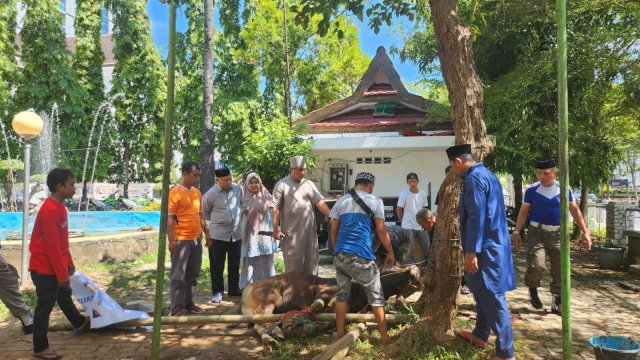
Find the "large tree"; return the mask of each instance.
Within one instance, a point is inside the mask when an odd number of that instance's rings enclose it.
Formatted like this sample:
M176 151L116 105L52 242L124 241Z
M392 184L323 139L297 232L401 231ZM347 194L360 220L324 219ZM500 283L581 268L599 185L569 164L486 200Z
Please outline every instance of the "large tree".
M105 58L101 48L101 36L102 16L104 0L76 0L76 16L74 21L75 33L75 53L73 57L72 67L75 72L81 87L86 91L87 97L84 103L88 112L92 112L96 110L105 97L102 67Z
M288 114L285 108L285 93L287 72L291 81L292 107L294 117L306 113L350 95L368 66L369 58L362 52L357 36L357 28L350 19L342 17L335 22L336 32L327 32L323 38L317 34L320 16L312 16L304 28L299 22L287 21L287 45L284 36L284 14L281 1L257 0L254 16L245 24L240 36L246 46L236 52L240 61L257 64L264 81L263 95L266 101L277 103L284 114ZM288 49L290 67L287 71L284 49ZM290 7L286 10L289 18L294 18L295 14ZM288 4L294 7L303 2L289 1Z
M17 9L15 0L7 0L0 3L0 119L5 125L9 125L9 120L13 112L11 106L13 96L12 91L19 82L20 72L16 60L16 41L15 43ZM0 153L4 153L5 149L0 149Z
M115 129L117 133L114 149L114 157L121 160L112 165L112 179L124 184L124 195L128 196L128 185L130 181L148 181L159 173L162 154L161 148L163 103L166 95L166 72L152 40L149 20L146 10L147 0L111 0L110 3L114 18L113 35L115 41L114 54L116 62L113 73L112 88L109 95L116 110L115 117Z
M80 124L86 98L86 93L79 84L70 64L70 54L67 49L64 29L61 25L65 17L58 9L60 2L56 0L26 0L22 2L26 10L22 29L20 33L22 73L21 80L16 91L16 107L20 109L33 109L41 115L49 115L51 120L45 117L45 121L54 121L57 115L54 109L57 105L60 123L53 126L54 137L63 139L62 143L52 142L53 146L51 150L65 167L76 163L73 159L81 155L73 151L65 152L64 156L59 155L57 150L71 150L83 145L82 136L75 136L74 127ZM40 149L42 153L48 149Z
M64 125L75 115L82 114L82 102L85 96L71 68L70 57L66 44L64 28L60 25L64 19L62 14L58 9L60 2L56 0L24 0L22 3L26 10L20 35L22 71L22 77L16 93L17 102L21 108L33 108L36 112L50 113L55 102L59 107Z
M0 3L0 129L3 133L0 139L0 161L5 161L5 175L0 177L3 183L11 185L13 181L14 172L12 158L18 154L18 143L14 132L10 130L12 117L15 110L14 103L14 95L13 91L20 79L20 72L16 60L16 47L15 43L16 19L17 9L15 0L8 0ZM15 204L12 191L6 189L11 188L5 186L6 200L11 210Z
M390 24L394 15L404 14L413 18L417 13L422 20L430 19L435 36L435 44L442 74L448 90L451 115L457 144L471 143L476 159L482 160L491 149L483 117L483 89L475 68L472 49L473 31L461 21L455 0L405 1L384 0L371 6L366 11L371 18L370 25L377 30L384 21ZM438 340L444 339L451 328L456 315L458 300L457 295L462 274L462 255L459 237L458 198L463 182L455 178L451 172L446 178L440 189L439 218L436 226L427 268L422 279L425 287L419 302L419 310L426 324L426 331L434 338ZM362 19L365 5L362 1L352 0L332 0L326 1L304 0L301 7L298 22L308 23L311 14L322 14L320 28L327 32L331 26L332 17L338 9L347 9ZM393 352L412 345L420 335L418 331L410 331L389 351Z
M76 16L74 20L75 36L75 54L73 55L72 66L78 80L86 95L83 102L84 110L79 121L75 122L72 132L77 138L82 139L81 146L85 151L78 152L78 156L74 157L76 161L73 168L78 170L79 180L84 180L86 176L86 166L90 165L83 163L89 159L89 154L99 150L93 148L97 142L98 133L101 126L98 120L105 121L98 109L105 98L102 68L105 57L101 48L101 31L104 0L76 0ZM109 164L108 159L103 156L99 165ZM98 173L100 177L105 175L104 170ZM107 166L99 166L103 169Z
M202 143L200 153L200 160L202 168L202 174L200 182L200 188L204 193L212 186L215 176L215 135L213 127L212 114L213 89L214 39L214 0L204 0L204 84L203 95L204 97L202 122L203 130Z

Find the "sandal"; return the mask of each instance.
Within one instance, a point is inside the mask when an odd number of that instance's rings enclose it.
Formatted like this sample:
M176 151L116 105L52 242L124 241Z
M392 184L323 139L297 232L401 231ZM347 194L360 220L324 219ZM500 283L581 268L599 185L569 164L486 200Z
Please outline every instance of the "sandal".
M64 356L58 354L53 350L48 348L39 353L34 353L33 356L39 359L52 360L56 360L64 358L62 357Z
M486 348L488 345L488 343L474 336L470 330L462 329L454 329L454 334L459 337L470 343L471 343L481 348Z

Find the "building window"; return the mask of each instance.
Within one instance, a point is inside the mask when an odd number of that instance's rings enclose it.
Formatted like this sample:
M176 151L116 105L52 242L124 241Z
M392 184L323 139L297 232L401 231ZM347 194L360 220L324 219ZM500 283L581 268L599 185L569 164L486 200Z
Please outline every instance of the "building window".
M391 158L389 157L360 157L356 158L356 163L359 164L390 164L391 162Z
M375 104L373 116L378 117L394 117L396 114L397 104L393 102L381 102L383 103L379 103Z
M109 15L108 11L104 8L102 8L101 11L101 34L108 34L109 32Z
M60 0L59 10L64 13L66 13L66 0Z

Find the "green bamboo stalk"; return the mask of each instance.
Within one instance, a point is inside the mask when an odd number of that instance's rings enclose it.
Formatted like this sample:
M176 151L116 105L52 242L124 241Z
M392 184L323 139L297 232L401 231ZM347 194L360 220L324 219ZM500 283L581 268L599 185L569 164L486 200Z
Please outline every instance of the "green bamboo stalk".
M176 21L176 1L170 1L169 28L168 71L164 144L163 168L162 189L161 207L158 248L158 257L156 275L155 302L154 309L153 334L151 350L152 359L158 359L160 351L160 342L161 320L163 309L164 277L165 267L167 227L168 207L168 199L172 154L172 131L174 99L175 67L175 43Z
M557 42L558 46L557 63L558 99L559 145L560 180L561 187L560 200L561 213L560 230L561 252L561 287L562 311L563 355L563 359L568 360L572 359L571 302L570 244L569 231L569 213L568 209L569 201L568 192L569 182L568 159L568 105L567 82L567 42L566 19L566 0L557 0Z

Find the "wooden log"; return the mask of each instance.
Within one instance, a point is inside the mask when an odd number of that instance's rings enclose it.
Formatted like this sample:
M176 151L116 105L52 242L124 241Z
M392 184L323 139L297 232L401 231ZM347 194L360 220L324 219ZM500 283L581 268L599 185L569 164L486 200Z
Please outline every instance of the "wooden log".
M358 323L357 328L351 331L341 338L339 339L327 349L323 352L315 356L312 360L341 360L346 356L348 352L360 335L366 328L365 324L361 323Z
M162 325L187 326L201 325L217 323L261 323L274 322L278 321L282 318L283 314L260 314L256 315L204 315L182 316L163 316L161 320ZM109 326L121 328L147 326L153 325L153 318L145 319L134 319ZM345 320L347 322L366 322L375 321L374 314L361 314L347 313ZM386 319L387 323L394 323L407 322L411 320L411 316L406 314L386 314ZM50 322L49 331L67 331L72 330L72 325L66 321ZM323 313L314 315L317 320L327 322L335 322L335 313Z

